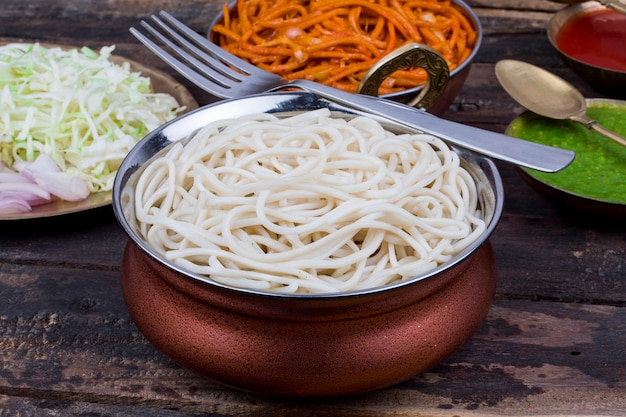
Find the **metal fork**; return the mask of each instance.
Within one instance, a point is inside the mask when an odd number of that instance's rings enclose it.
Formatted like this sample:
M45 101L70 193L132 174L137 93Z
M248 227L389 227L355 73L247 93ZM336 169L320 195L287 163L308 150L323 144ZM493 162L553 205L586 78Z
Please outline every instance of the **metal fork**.
M556 172L568 166L576 155L571 151L542 145L443 119L406 105L380 98L344 92L315 82L304 80L287 81L276 75L260 69L232 55L182 23L165 11L161 11L159 16L151 16L152 25L145 21L140 22L147 33L160 42L161 46L137 29L131 28L131 32L136 38L179 73L204 90L218 97L231 98L276 91L289 87L311 92L349 108L379 115L407 127L442 138L450 144L477 152L490 157L522 166L546 172Z

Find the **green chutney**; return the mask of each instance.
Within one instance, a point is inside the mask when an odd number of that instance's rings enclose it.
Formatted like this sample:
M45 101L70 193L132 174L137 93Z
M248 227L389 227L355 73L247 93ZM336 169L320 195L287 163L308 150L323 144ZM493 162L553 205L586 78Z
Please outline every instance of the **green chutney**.
M543 117L527 111L512 123L506 131L509 135L543 144L575 151L577 155L571 165L556 173L546 173L530 169L523 169L535 178L558 189L587 198L614 203L626 203L626 148L601 135L579 123L567 120L556 120ZM587 114L601 125L621 135L626 137L626 103L620 104L613 102L598 100L588 100Z

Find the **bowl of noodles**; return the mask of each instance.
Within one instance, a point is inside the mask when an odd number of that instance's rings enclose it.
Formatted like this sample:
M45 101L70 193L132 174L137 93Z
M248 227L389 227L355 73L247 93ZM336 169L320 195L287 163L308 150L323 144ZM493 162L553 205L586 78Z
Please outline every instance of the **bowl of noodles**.
M188 113L150 133L127 155L116 176L113 197L115 215L129 237L120 269L123 294L130 316L148 340L178 363L229 386L264 395L299 398L333 397L365 392L399 383L431 368L463 345L481 324L490 308L496 285L495 261L489 239L499 220L503 201L502 183L495 165L487 158L450 147L436 137L402 128L388 120L346 108L306 92L282 92L222 101Z
M252 0L235 0L216 16L207 32L209 39L231 53L259 67L289 80L306 79L322 83L349 92L356 92L367 79L370 69L394 51L410 43L421 44L435 51L448 65L449 79L439 99L433 104L422 106L422 92L432 72L427 69L438 65L428 55L418 65L400 69L387 77L378 90L379 96L419 107L426 107L429 112L439 115L445 112L456 97L469 74L470 68L482 42L482 27L477 14L462 0L443 1L431 0L416 2L401 0L394 5L381 0L366 1L358 0L303 0L296 3L279 0L256 1Z

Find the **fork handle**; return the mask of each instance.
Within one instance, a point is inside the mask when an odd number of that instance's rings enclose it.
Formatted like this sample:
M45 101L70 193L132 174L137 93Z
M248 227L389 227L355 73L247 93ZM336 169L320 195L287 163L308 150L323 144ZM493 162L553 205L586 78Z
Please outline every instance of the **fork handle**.
M574 151L557 148L536 143L443 119L409 106L380 98L358 94L347 93L315 82L303 80L294 80L285 86L297 87L316 94L346 107L378 115L410 128L439 137L451 144L503 161L545 172L557 172L568 166L573 160L575 156Z

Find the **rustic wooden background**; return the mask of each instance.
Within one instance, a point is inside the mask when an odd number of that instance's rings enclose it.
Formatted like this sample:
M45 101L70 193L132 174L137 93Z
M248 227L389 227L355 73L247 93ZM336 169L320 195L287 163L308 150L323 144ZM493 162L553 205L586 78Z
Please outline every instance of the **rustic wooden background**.
M119 266L126 239L109 207L62 218L0 223L0 416L353 416L431 416L626 415L626 234L624 225L571 214L540 197L521 180L514 167L498 163L506 187L505 212L492 239L500 275L496 299L485 323L465 346L431 371L396 386L354 397L321 401L300 401L266 398L233 390L177 366L153 348L138 331L126 312L119 286ZM117 53L176 75L129 34L127 29L158 10L167 9L199 31L203 31L221 6L216 0L116 0L100 1L78 0L3 0L0 16L0 42L47 42L96 47L115 44ZM562 5L547 1L471 1L484 27L484 42L463 91L444 117L499 132L523 109L505 94L492 74L495 62L504 58L521 59L547 68L579 87L588 96L598 96L562 64L545 37L546 22ZM185 82L201 105L212 101L211 97Z

